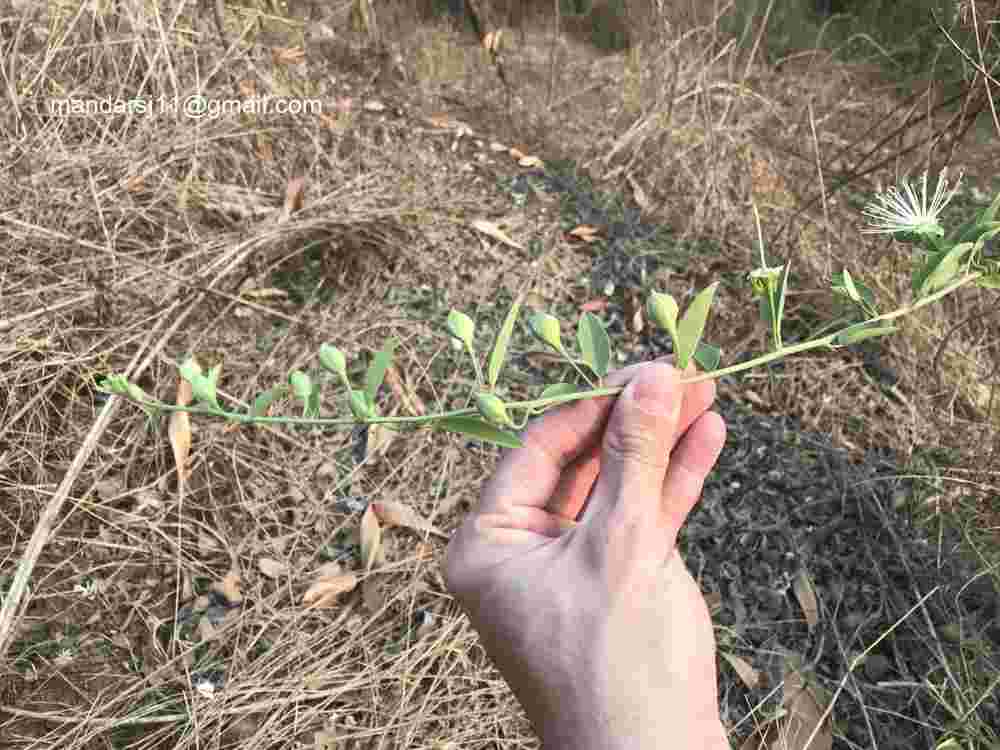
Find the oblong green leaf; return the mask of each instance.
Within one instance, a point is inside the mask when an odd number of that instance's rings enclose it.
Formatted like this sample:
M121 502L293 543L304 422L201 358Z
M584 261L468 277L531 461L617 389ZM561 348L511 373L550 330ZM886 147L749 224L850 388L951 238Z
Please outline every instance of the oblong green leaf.
M835 346L846 346L857 343L872 338L890 334L898 330L896 326L884 326L868 327L866 323L850 327L839 333L835 338L833 344Z
M783 320L783 316L789 275L790 271L790 260L783 265L783 270L778 289L777 298L777 320L779 323Z
M458 310L452 309L449 313L447 320L447 327L450 334L462 342L469 350L473 349L473 344L475 325L471 318L467 315Z
M567 395L578 392L578 388L572 384L561 382L546 386L538 398L544 399Z
M588 311L581 316L578 324L577 337L578 344L584 361L588 366L599 378L603 378L607 375L610 362L610 340L600 318Z
M711 372L718 368L721 361L722 353L721 348L715 346L704 342L700 342L693 355L695 361L703 371Z
M862 298L859 292L854 285L853 279L848 269L845 268L842 273L842 282L849 298L854 301L860 303Z
M370 403L374 403L379 388L384 380L386 372L392 360L397 343L395 339L390 338L385 343L382 348L374 357L366 373L366 380L365 392Z
M680 340L680 349L676 354L676 366L682 370L686 368L691 356L696 350L702 336L712 302L719 282L715 282L697 294L686 310L678 325L678 336Z
M959 274L961 259L974 248L974 242L963 242L948 250L930 255L925 265L915 273L913 281L914 294L918 297L922 297L944 287Z
M678 347L677 319L679 314L679 307L676 301L671 295L653 291L647 301L647 315L659 327L669 333L674 344L675 352Z
M495 385L506 359L510 341L523 300L523 295L519 295L512 305L496 338L490 357L488 367L488 382L491 389Z
M533 315L529 320L529 327L534 337L559 352L564 352L563 345L561 341L561 328L559 319L547 313L540 312Z
M300 370L297 370L290 373L289 380L294 396L305 404L307 403L312 390L312 381L308 374Z
M433 423L434 429L467 435L479 440L504 447L513 448L523 447L523 443L516 434L498 428L481 418L472 416L455 416L441 419Z
M345 387L349 387L349 382L346 367L346 358L342 351L338 348L329 344L323 343L320 348L318 356L321 364L324 368L338 375Z

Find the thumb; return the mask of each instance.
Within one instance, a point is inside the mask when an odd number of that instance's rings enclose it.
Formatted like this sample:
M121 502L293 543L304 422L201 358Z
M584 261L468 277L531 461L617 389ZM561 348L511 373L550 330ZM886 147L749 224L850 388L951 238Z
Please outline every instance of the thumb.
M675 438L683 396L679 371L667 364L651 363L640 368L617 399L604 433L599 474L593 488L584 520L601 515L616 524L655 526L662 507L662 490Z

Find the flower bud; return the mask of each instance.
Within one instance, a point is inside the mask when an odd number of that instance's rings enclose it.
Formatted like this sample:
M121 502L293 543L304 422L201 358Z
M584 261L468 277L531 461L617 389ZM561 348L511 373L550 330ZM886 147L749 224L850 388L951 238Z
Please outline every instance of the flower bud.
M550 314L544 313L537 313L529 319L529 326L534 336L547 345L558 351L563 352L563 347L561 342L560 325L559 320Z
M670 295L653 291L647 301L647 311L649 318L653 320L657 326L666 331L676 340L677 328L677 319L679 312L679 308L674 298Z
M351 391L349 398L349 403L350 409L354 417L360 421L367 421L376 417L376 415L373 407L368 400L365 391Z
M750 272L748 276L754 295L759 297L769 295L776 291L784 266L775 267L761 267Z
M318 356L321 364L324 368L336 374L346 383L347 379L346 364L346 360L343 352L336 347L328 344L323 344L320 348Z
M475 325L471 318L462 312L455 310L451 310L448 316L447 323L448 330L451 335L463 343L469 348L472 348Z
M482 392L476 396L478 410L483 417L493 424L503 427L510 427L514 425L507 412L504 402L494 394Z

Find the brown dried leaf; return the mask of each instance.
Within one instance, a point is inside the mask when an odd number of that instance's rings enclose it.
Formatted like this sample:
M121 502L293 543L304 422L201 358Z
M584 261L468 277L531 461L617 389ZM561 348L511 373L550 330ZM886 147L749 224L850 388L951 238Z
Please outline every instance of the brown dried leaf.
M796 670L785 675L783 704L785 714L765 725L742 745L741 750L832 750L833 739L830 721L825 721L820 725L823 715L823 709L812 690L805 686L801 674ZM819 729L810 744L809 739L818 725Z
M256 137L256 151L258 158L262 161L270 162L274 161L274 157L272 144L269 138L259 135Z
M228 603L232 605L242 602L243 597L241 589L241 578L236 570L230 570L226 575L221 582L217 582L212 585L212 590L224 596Z
M256 97L257 89L256 81L253 79L241 79L238 83L238 90L242 98L247 99Z
M652 210L652 205L647 195L636 179L630 175L628 175L627 180L632 189L634 198L642 211L648 212Z
M428 532L446 539L449 538L447 534L438 529L421 516L412 508L402 503L391 501L379 501L371 503L371 506L381 522L387 526L400 526L414 530Z
M397 398L402 402L405 409L413 416L423 416L426 412L426 408L419 396L410 388L408 384L399 373L395 365L390 364L386 372L386 382Z
M799 602L805 616L810 631L818 624L819 618L819 609L817 600L811 580L806 570L800 570L793 583L793 590Z
M272 60L275 65L292 65L302 63L305 59L305 52L303 48L299 47L275 47L271 49L272 56Z
M358 577L352 572L343 574L318 578L305 592L302 599L303 604L315 608L328 608L333 606L340 595L354 590L358 583Z
M570 236L588 243L597 241L597 236L600 231L600 229L591 225L579 225L567 233Z
M192 442L192 438L189 413L185 412L172 412L168 424L168 436L171 446L179 480L183 482L187 480L189 476L187 465ZM186 406L190 404L193 398L191 384L179 376L177 389L176 406Z
M288 570L288 566L284 563L269 557L263 557L258 559L258 568L262 574L269 578L274 579L280 578L286 574Z
M470 222L470 226L479 231L507 245L516 249L523 250L523 246L513 240L494 223L486 220L475 220Z
M305 177L301 175L289 179L286 188L286 192L285 201L277 221L279 224L285 222L295 213L301 210L303 206L303 202L305 186Z
M361 554L363 567L366 572L370 571L378 558L381 547L381 527L372 504L370 502L361 519L360 532L360 538Z
M736 655L725 651L720 651L721 656L730 664L741 680L748 688L755 689L759 686L760 680L760 673L750 665L747 661Z
M524 152L520 151L517 147L511 147L509 150L509 155L514 159L519 161L527 156Z

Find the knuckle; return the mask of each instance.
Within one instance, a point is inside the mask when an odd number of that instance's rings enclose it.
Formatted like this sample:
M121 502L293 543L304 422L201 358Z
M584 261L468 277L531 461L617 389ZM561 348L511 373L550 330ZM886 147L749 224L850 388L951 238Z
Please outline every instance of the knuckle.
M637 464L661 470L666 469L669 462L669 455L665 444L660 435L651 430L634 430L612 429L605 434L605 449L608 455L623 464Z

